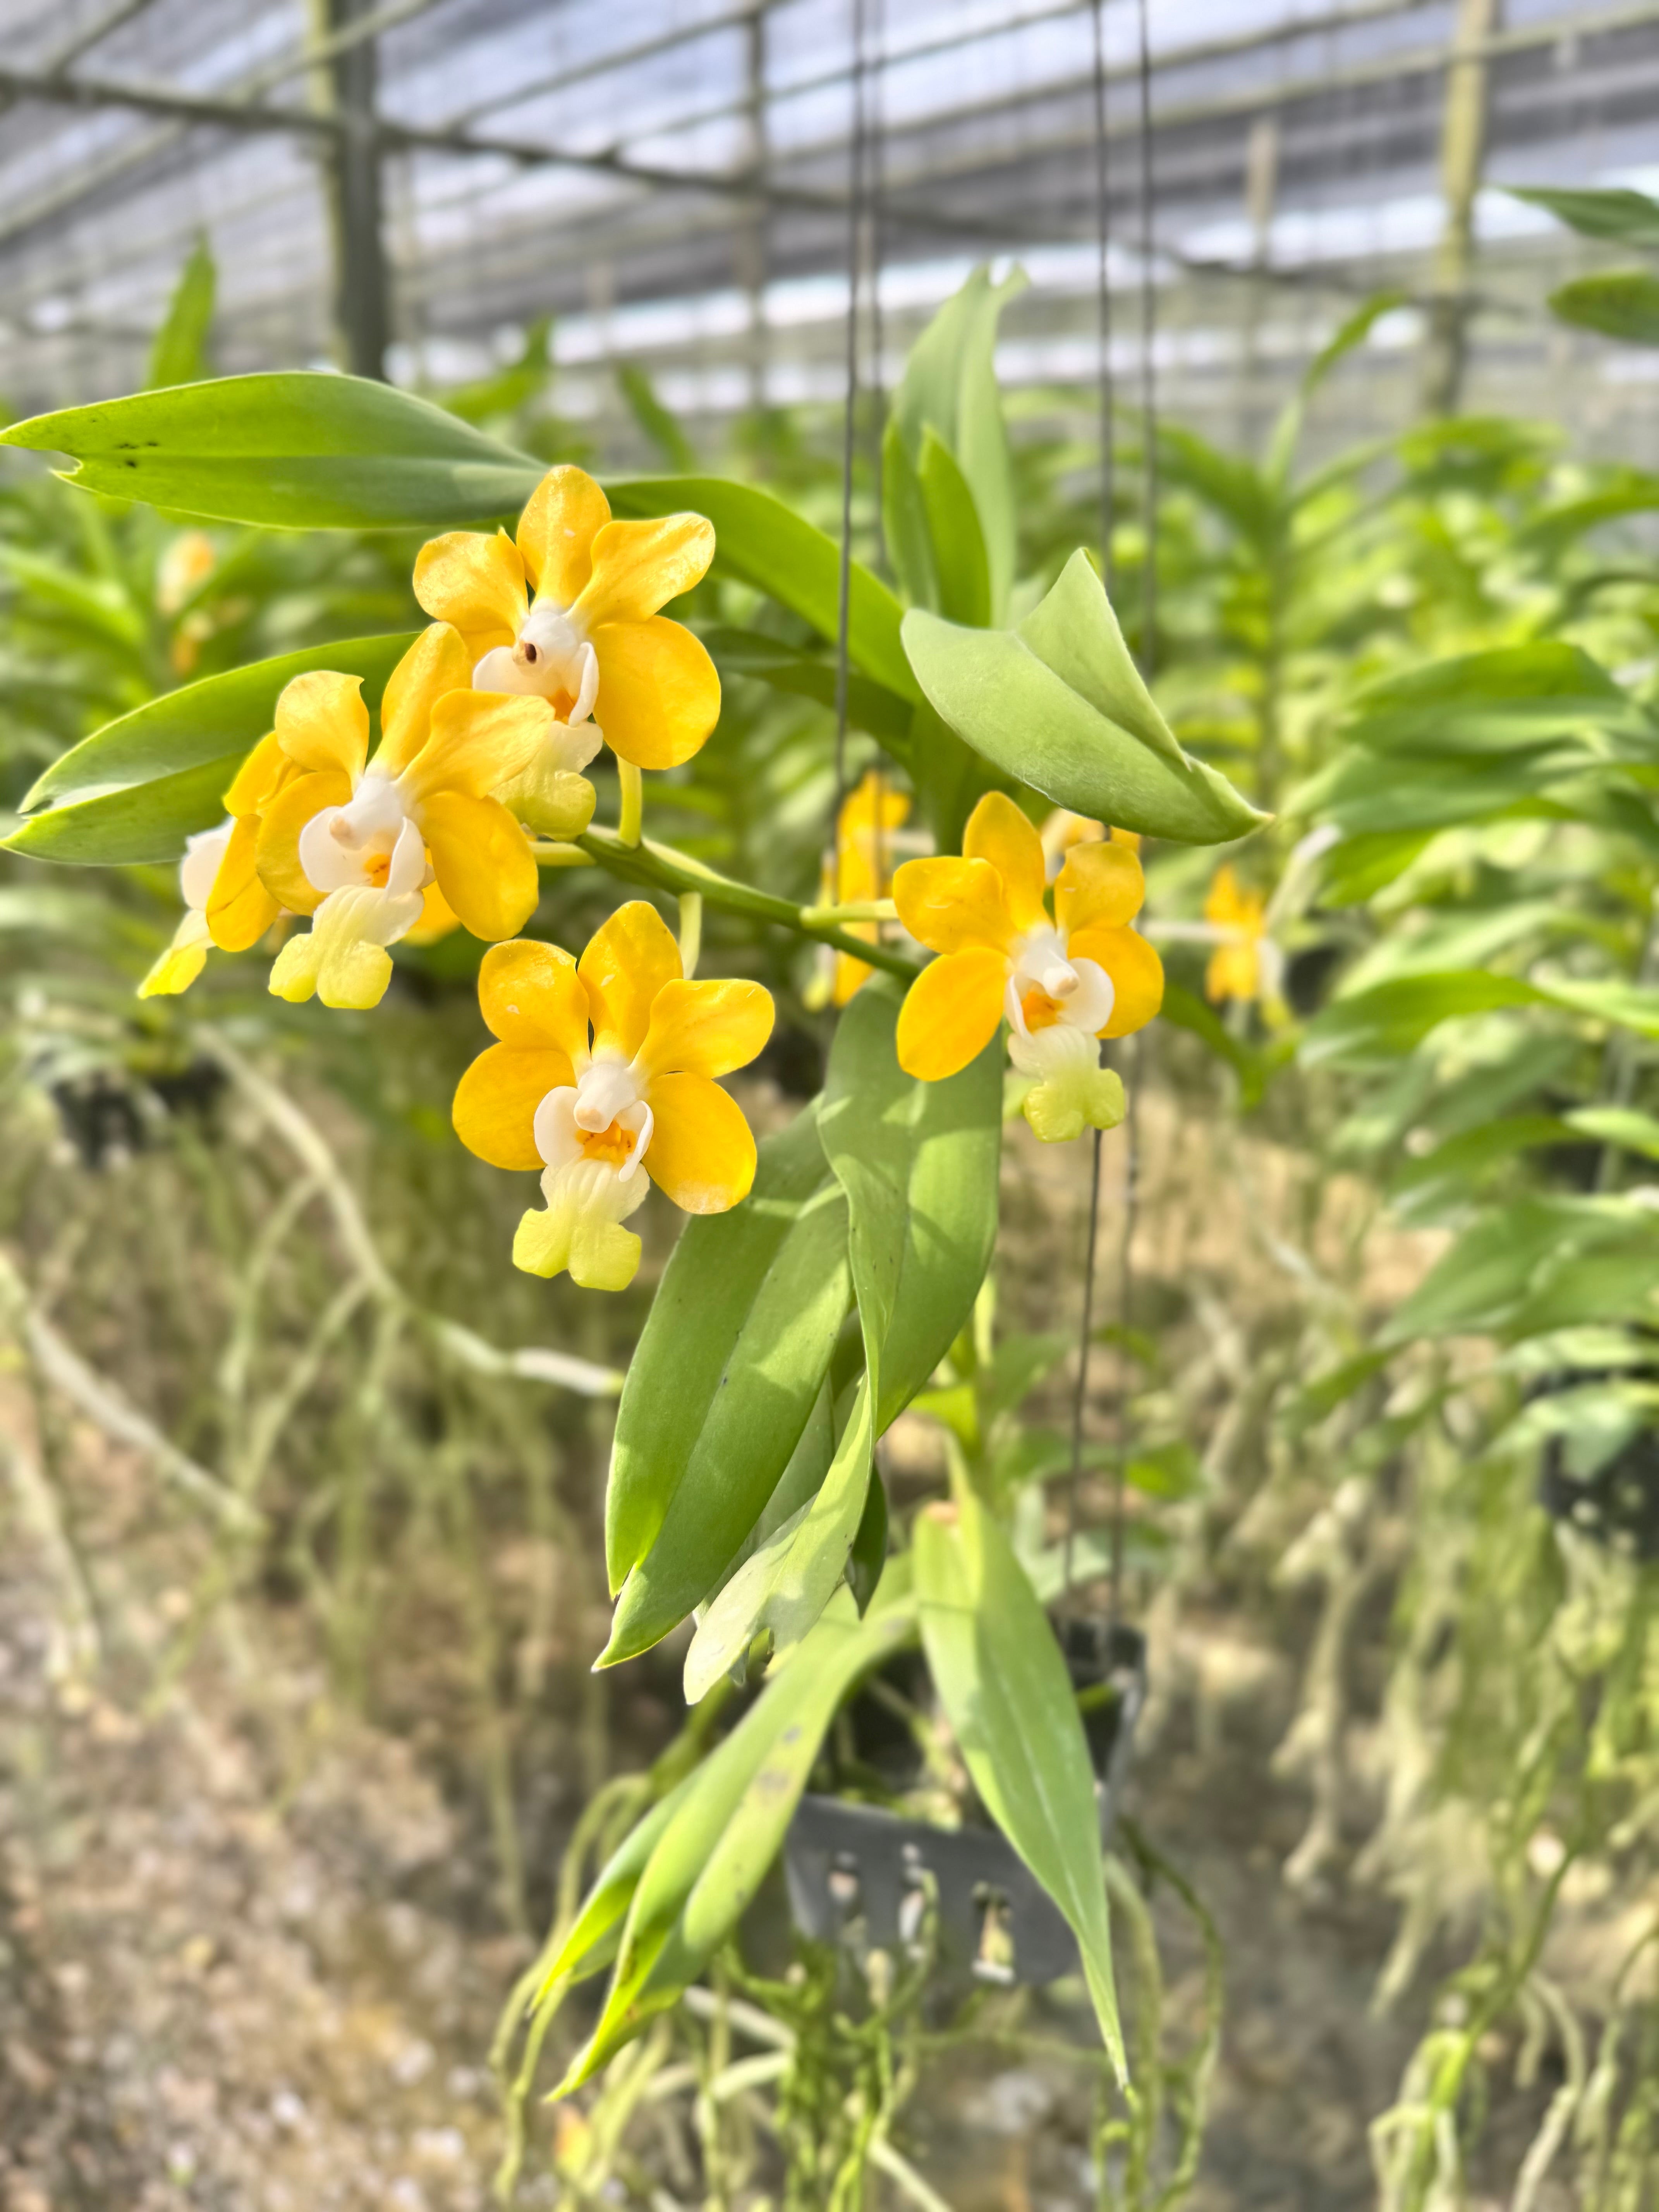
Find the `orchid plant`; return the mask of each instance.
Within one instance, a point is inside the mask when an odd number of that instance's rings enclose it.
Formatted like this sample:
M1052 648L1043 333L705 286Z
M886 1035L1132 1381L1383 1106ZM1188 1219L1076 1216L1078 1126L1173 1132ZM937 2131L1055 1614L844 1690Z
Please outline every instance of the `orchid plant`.
M1122 1119L1122 1082L1100 1055L1158 1016L1164 970L1139 922L1146 891L1137 838L1213 844L1247 836L1262 817L1212 769L1184 752L1140 678L1087 551L1007 629L1018 552L1009 452L991 362L1000 293L979 273L920 343L892 408L885 485L895 587L842 551L767 492L715 477L597 481L573 464L550 470L408 394L335 376L253 376L166 390L13 426L9 443L74 456L76 483L184 514L289 528L430 529L412 569L424 630L345 641L211 677L121 715L48 765L11 847L48 860L181 861L184 921L141 989L161 998L194 986L209 954L271 951L270 993L373 1019L411 945L476 939L482 1048L453 1099L459 1139L493 1167L541 1178L512 1246L519 1268L613 1293L634 1280L643 1248L629 1223L653 1183L689 1219L658 1286L621 1395L606 1505L606 1563L617 1609L602 1665L621 1664L696 1614L685 1680L694 1704L728 1674L765 1673L762 1694L705 1762L648 1811L550 1948L538 2005L614 1960L611 1995L564 2087L575 2087L694 1980L755 1895L839 1705L866 1675L919 1638L979 1796L1071 1923L1102 2037L1122 2071L1093 1778L1075 1693L1005 1518L1008 1499L963 1459L911 1534L890 1516L876 1441L935 1376L970 1322L994 1252L1006 1091L1039 1140L1061 1145ZM645 835L644 771L673 781L720 722L722 655L735 671L842 709L866 769L839 799L818 901L786 899ZM697 975L705 907L787 932L839 1014L823 1089L789 1126L757 1142L724 1079L754 1063L774 1028L774 996L754 979ZM543 869L586 868L628 891L578 952L538 929ZM710 579L736 609L771 602L771 626L692 628ZM616 762L615 826L595 826L601 746Z

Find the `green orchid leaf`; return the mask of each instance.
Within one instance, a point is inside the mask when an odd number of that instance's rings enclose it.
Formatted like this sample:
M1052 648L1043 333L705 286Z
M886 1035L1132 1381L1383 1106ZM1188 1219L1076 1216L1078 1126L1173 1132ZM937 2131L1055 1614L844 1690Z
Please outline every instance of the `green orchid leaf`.
M1200 845L1231 841L1268 818L1248 804L1216 770L1185 755L1135 669L1097 574L1080 549L1037 609L1013 632L970 629L914 608L903 619L903 641L918 682L942 720L976 752L1060 806L1146 834Z
M724 680L747 677L787 695L809 698L834 711L838 675L833 659L822 653L806 651L758 631L719 627L700 632ZM848 677L847 706L849 726L866 731L902 759L908 755L915 707L884 686L852 669Z
M3 849L39 860L75 864L120 865L173 862L182 855L187 837L224 820L222 797L246 755L239 749L181 771L93 798L77 799L34 816L3 841Z
M1334 1003L1312 1019L1304 1035L1298 1055L1304 1065L1365 1066L1408 1053L1443 1022L1522 1006L1547 1006L1659 1037L1659 991L1617 980L1598 981L1553 977L1547 985L1520 977L1476 970L1401 976Z
M757 587L801 617L829 641L837 638L840 624L840 550L834 541L769 493L757 487L704 475L622 479L605 486L614 513L620 517L650 518L684 510L705 515L716 531L715 571ZM901 608L892 594L862 563L854 561L850 568L848 649L851 662L886 689L913 702L920 696L900 640Z
M1014 577L1018 549L1018 517L1012 458L994 362L997 329L1002 308L1027 283L1024 273L1016 270L997 285L981 266L937 313L913 347L894 398L891 414L913 468L922 476L926 434L930 428L956 462L977 515L986 556L991 620L1003 620Z
M613 1589L621 1591L603 1664L614 1664L654 1644L716 1587L769 1501L807 1425L826 1377L849 1297L845 1199L825 1164L814 1114L809 1110L787 1130L763 1141L751 1195L732 1212L690 1219L665 1272L622 1392L606 1501L606 1554Z
M1594 1106L1574 1109L1563 1117L1572 1131L1582 1136L1650 1158L1659 1159L1659 1119L1635 1109L1613 1106Z
M768 1680L762 1694L728 1736L691 1776L666 1822L659 1825L630 1899L613 1979L599 2023L554 2094L564 2096L587 2080L693 1980L750 1903L783 1839L836 1711L859 1678L915 1637L915 1608L909 1595L908 1559L890 1561L866 1616L860 1623L849 1593L841 1593L802 1644Z
M961 1074L938 1084L916 1083L898 1067L894 1039L902 992L886 978L866 983L842 1014L830 1056L817 1126L823 1152L847 1199L847 1248L864 1348L865 1376L821 1488L742 1565L708 1608L687 1657L684 1692L694 1703L763 1635L781 1653L808 1633L844 1575L868 1504L873 1441L925 1385L965 1323L989 1261L996 1233L1001 1109L1000 1046L994 1042Z
M939 611L950 620L974 627L986 627L991 619L991 581L984 539L969 485L950 450L930 426L924 433L918 478L926 512L938 582Z
M928 1380L969 1316L996 1237L1001 1121L1001 1047L995 1040L962 1073L938 1083L917 1083L899 1067L894 1042L902 990L893 980L878 976L864 986L842 1013L829 1062L819 1122L823 1149L848 1196L850 1269L865 1340L866 1370L877 1395L875 1433L881 1434Z
M279 528L437 528L513 520L544 473L541 465L483 434L443 409L379 381L315 372L292 372L212 380L47 414L14 424L0 434L0 443L70 454L77 465L67 479L86 489L149 503L178 514Z
M1632 189L1512 188L1506 188L1510 197L1543 209L1580 234L1628 246L1659 250L1659 201Z
M537 2002L559 1978L583 1978L611 1963L619 1948L622 1929L641 1877L660 1837L670 1826L696 1779L696 1769L650 1808L601 1869L566 1938L544 1974Z
M1527 1198L1480 1216L1445 1252L1415 1291L1396 1310L1378 1338L1379 1346L1392 1348L1418 1338L1492 1334L1509 1328L1548 1266L1597 1248L1617 1245L1636 1237L1647 1261L1647 1287L1654 1285L1650 1218L1620 1200Z
M1625 343L1646 346L1659 345L1659 276L1645 270L1597 274L1573 280L1549 295L1548 304L1553 313L1562 321Z
M1047 1617L1003 1531L971 1492L964 1489L952 1505L926 1508L915 1524L915 1572L923 1644L936 1688L981 1802L1074 1930L1101 2033L1121 2081L1127 2077L1115 1989L1095 1778L1071 1680Z
M1650 719L1603 669L1578 647L1553 639L1539 641L1437 661L1370 686L1353 703L1346 734L1376 754L1419 756L1439 767L1449 755L1480 759L1546 744L1584 728L1624 728L1659 738Z
M363 677L368 702L377 704L392 670L413 642L416 632L396 635L336 641L247 665L163 695L97 730L62 755L44 771L23 801L24 811L169 775L239 750L245 754L271 727L276 698L293 677L322 668Z
M91 578L46 555L32 554L15 545L0 540L0 571L24 591L31 602L64 616L78 629L87 629L136 655L144 640L145 621L131 598L111 578Z
M748 1654L758 1638L766 1637L771 1650L785 1655L812 1631L842 1579L864 1515L871 1482L873 1437L868 1378L860 1381L850 1418L819 1490L747 1559L708 1606L689 1649L683 1684L687 1703L695 1705Z
M884 535L890 562L907 603L937 612L940 608L939 580L934 563L933 536L917 468L908 450L898 421L892 417L886 425L882 450L882 487Z
M216 267L204 238L198 242L185 263L168 306L167 315L152 346L145 382L149 389L172 387L200 380L208 375L207 349L216 293Z

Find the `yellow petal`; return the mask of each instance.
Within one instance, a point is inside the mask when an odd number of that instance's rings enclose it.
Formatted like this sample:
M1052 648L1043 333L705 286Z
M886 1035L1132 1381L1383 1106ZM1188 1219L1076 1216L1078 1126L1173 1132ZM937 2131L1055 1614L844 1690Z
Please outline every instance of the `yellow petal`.
M583 1204L579 1192L562 1190L545 1210L526 1212L519 1223L513 1249L514 1266L537 1276L550 1278L567 1269L580 1287L617 1291L626 1288L636 1274L641 1251L641 1240L604 1211ZM648 1187L643 1176L636 1179L642 1196Z
M273 964L269 983L270 993L295 1004L316 995L330 1008L366 1011L379 1004L392 978L392 963L384 946L363 933L363 926L381 895L371 889L337 891L325 911L319 911L312 929L290 938Z
M495 1037L522 1051L557 1049L568 1059L585 1059L588 1044L589 1012L587 994L571 956L556 945L531 939L495 945L483 957L479 973L479 1009Z
M287 784L259 818L255 860L259 878L278 905L301 914L311 914L320 903L324 894L311 884L301 864L298 851L299 835L313 816L325 807L347 804L352 795L352 781L345 774L333 770L300 775Z
M662 986L650 1008L649 1024L638 1056L654 1079L657 1072L686 1072L714 1079L748 1065L763 1048L772 1030L775 1013L770 993L753 981L732 979L696 981L671 980Z
M1097 842L1073 845L1067 856L1055 885L1055 917L1060 929L1069 933L1101 927L1117 928L1127 925L1139 910L1145 897L1144 875L1137 855L1127 847L1115 842Z
M422 825L438 883L451 908L471 933L489 942L515 938L535 909L540 893L537 865L521 827L498 801L447 788L434 793L423 803Z
M514 644L527 610L525 566L518 548L503 530L494 534L459 532L447 533L423 544L416 562L412 583L416 600L429 615L460 631L473 662L495 646Z
M902 1068L914 1078L928 1081L942 1080L968 1066L995 1036L1001 1017L1008 969L1001 953L981 946L950 952L925 968L908 991L896 1026L896 1054Z
M259 813L292 772L292 764L274 729L261 738L245 760L222 798L227 814L238 817Z
M835 960L830 1001L838 1007L845 1006L873 972L869 965L847 954L837 951ZM873 941L876 933L874 925L853 926L851 933L867 936Z
M1094 960L1111 977L1115 994L1112 1017L1099 1034L1109 1038L1127 1036L1142 1028L1156 1016L1162 1005L1164 981L1160 957L1147 940L1132 929L1102 927L1075 933L1067 942L1068 958Z
M1016 928L1023 931L1047 919L1042 898L1048 875L1040 834L1022 810L1003 793L993 792L981 796L968 820L963 840L963 858L988 861L1002 878L1007 908Z
M367 759L369 724L368 712L361 696L362 678L328 671L314 671L293 678L279 696L275 711L276 733L284 753L303 771L337 771L354 781L362 773Z
M641 769L662 769L680 764L696 754L715 726L720 710L720 684L714 665L699 640L681 625L658 616L647 621L612 623L597 629L592 635L599 665L599 686L594 716L613 750Z
M210 942L202 915L192 909L183 916L167 948L159 956L137 988L137 995L144 1000L157 995L179 995L190 987L203 970Z
M517 545L531 588L538 596L568 608L591 578L592 540L611 519L608 501L600 486L581 469L568 464L556 466L544 476L523 511L517 529Z
M438 884L434 881L424 889L422 917L407 933L404 941L414 947L437 942L460 927L459 920L450 907Z
M894 856L888 838L907 819L910 803L905 795L894 790L880 771L871 769L843 804L838 818L836 881L830 894L848 904L884 896L892 876Z
M659 991L682 976L678 944L655 909L646 902L635 900L619 908L592 937L580 960L578 972L586 988L595 1032L595 1049L612 1046L630 1060L639 1050L647 1032L652 1007Z
M434 623L424 631L396 666L387 681L381 707L382 738L375 757L376 770L393 779L398 776L427 742L432 711L437 701L447 692L470 692L473 659L459 632L447 623Z
M697 1073L669 1073L653 1079L648 1095L655 1125L643 1162L653 1182L677 1205L688 1212L702 1214L726 1212L746 1196L753 1182L757 1158L755 1139L738 1104L709 1078Z
M896 872L891 887L901 921L912 935L932 950L948 954L972 946L1003 952L1016 928L1006 902L1003 878L996 868L982 859L945 857L908 861Z
M550 1091L572 1085L574 1079L569 1060L562 1052L551 1048L522 1051L498 1042L480 1054L462 1077L453 1101L453 1119L457 1133L469 1150L494 1166L508 1170L539 1170L543 1164L532 1134L535 1110Z
M699 582L706 573L715 553L714 526L702 516L684 513L649 520L608 522L592 541L592 574L574 604L576 612L589 631L612 623L641 623Z
M453 689L434 700L430 713L430 736L401 775L401 787L410 805L419 807L441 791L463 793L480 800L517 777L538 753L556 720L551 702L535 696Z
M279 906L257 873L257 851L260 823L258 817L252 814L238 817L216 876L205 910L207 926L213 942L227 951L241 951L257 943L276 919Z
M1212 955L1206 968L1205 988L1206 997L1212 1001L1231 999L1249 1002L1259 997L1261 986L1260 957L1255 944L1239 942L1218 945Z

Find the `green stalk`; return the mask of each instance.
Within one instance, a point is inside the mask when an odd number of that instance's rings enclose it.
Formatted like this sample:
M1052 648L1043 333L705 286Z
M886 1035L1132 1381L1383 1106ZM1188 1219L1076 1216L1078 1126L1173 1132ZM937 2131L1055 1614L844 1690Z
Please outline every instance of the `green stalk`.
M700 894L707 905L786 928L909 981L918 971L915 963L896 951L867 941L820 917L823 911L765 893L725 876L681 853L648 839L630 846L614 832L592 829L574 842L588 858L623 881L678 895Z

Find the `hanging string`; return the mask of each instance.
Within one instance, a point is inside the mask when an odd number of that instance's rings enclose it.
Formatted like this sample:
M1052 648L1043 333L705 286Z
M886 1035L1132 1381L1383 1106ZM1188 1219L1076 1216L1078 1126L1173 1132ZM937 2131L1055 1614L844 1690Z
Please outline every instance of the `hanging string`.
M871 338L870 370L874 520L878 566L886 568L884 502L884 331L881 283L884 251L886 42L886 0L869 0L872 9L872 35L875 56L868 135L869 202L869 267Z
M1098 255L1097 283L1098 388L1100 453L1099 497L1102 576L1109 600L1115 595L1113 541L1115 511L1114 393L1111 355L1112 319L1109 271L1110 238L1109 162L1104 0L1092 0L1093 84Z
M842 444L842 521L836 685L835 817L831 835L835 838L847 789L846 752L849 678L849 645L854 473L859 385L859 293L865 198L866 85L866 0L852 0L853 65L851 77L852 116L849 135L849 160L846 378Z
M1138 43L1143 453L1144 554L1140 665L1142 676L1150 682L1156 665L1157 580L1158 508L1157 454L1156 299L1154 285L1155 197L1148 0L1137 0ZM1146 1035L1138 1032L1128 1050L1127 1071L1122 1223L1119 1254L1119 1388L1117 1395L1112 1499L1109 1620L1115 1632L1121 1618L1127 1528L1126 1466L1129 1447L1129 1405L1134 1304L1133 1242L1139 1203L1139 1103L1143 1086Z
M1094 110L1097 241L1098 400L1100 447L1099 512L1103 581L1109 599L1115 586L1113 542L1115 526L1114 390L1110 349L1112 319L1109 281L1110 220L1104 0L1092 0ZM1088 1396L1099 1221L1103 1132L1091 1132L1091 1178L1078 1359L1072 1408L1071 1447L1062 1573L1062 1603L1070 1603L1079 1514L1085 1419ZM1115 1564L1120 1548L1115 1525L1113 1620L1117 1613Z
M1143 434L1143 512L1145 547L1142 589L1141 672L1150 681L1156 662L1158 511L1158 422L1155 356L1157 331L1154 272L1155 200L1148 0L1137 0L1140 239L1141 376Z

